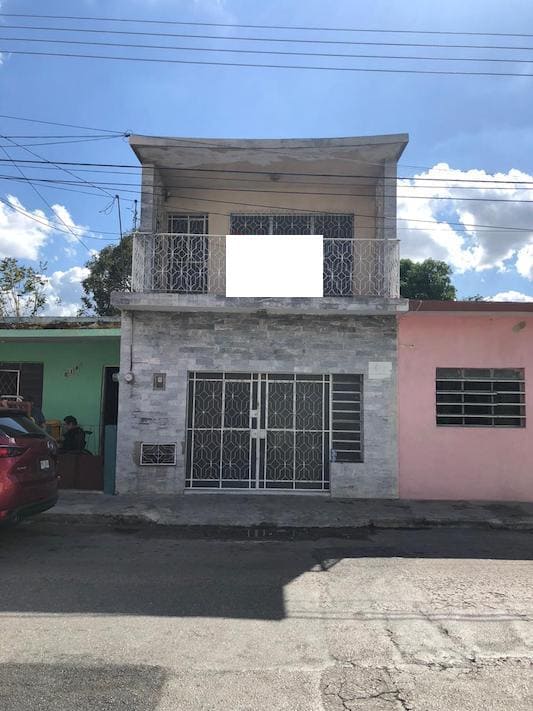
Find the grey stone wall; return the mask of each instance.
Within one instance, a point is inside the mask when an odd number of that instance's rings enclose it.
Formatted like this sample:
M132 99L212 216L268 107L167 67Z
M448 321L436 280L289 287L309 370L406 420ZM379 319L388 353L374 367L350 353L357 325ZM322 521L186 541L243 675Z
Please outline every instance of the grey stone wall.
M133 371L134 381L130 385L122 381L120 389L117 465L117 492L183 493L185 481L184 461L187 372L193 370L257 371L262 372L364 373L364 463L331 465L331 495L341 497L396 497L398 493L396 422L396 388L397 336L395 316L317 316L202 313L124 312L123 340L121 350L121 374ZM178 444L177 466L139 466L140 441ZM153 391L152 376L157 372L166 372L166 391Z

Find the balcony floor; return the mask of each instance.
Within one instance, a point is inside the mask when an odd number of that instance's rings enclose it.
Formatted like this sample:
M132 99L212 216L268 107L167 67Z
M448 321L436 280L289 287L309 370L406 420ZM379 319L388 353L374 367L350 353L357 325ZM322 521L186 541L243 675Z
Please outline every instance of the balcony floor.
M183 312L255 313L259 312L275 315L286 314L317 315L392 315L408 311L409 300L401 298L371 297L331 297L309 298L230 298L225 296L212 294L194 294L122 292L114 292L112 296L112 304L121 310L128 311Z

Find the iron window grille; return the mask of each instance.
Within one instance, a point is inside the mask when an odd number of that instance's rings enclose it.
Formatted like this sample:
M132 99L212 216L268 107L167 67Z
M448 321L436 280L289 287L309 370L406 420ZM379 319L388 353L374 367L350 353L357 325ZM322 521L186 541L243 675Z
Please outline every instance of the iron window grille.
M187 234L204 235L208 234L208 215L205 214L201 215L177 214L172 213L168 215L168 232L174 234Z
M141 443L141 447L140 464L150 466L172 466L176 464L176 444L167 444Z
M24 396L24 398L32 398L37 406L41 406L42 402L43 382L43 364L38 362L10 361L2 361L0 364L0 395L5 396Z
M335 454L335 461L339 462L354 463L363 461L362 436L362 409L363 387L363 375L332 375L332 392L331 396L332 448Z
M7 396L20 396L20 370L16 370L0 369L0 395Z
M441 426L486 427L526 427L525 401L525 382L524 369L518 368L495 369L491 368L436 368L436 425Z

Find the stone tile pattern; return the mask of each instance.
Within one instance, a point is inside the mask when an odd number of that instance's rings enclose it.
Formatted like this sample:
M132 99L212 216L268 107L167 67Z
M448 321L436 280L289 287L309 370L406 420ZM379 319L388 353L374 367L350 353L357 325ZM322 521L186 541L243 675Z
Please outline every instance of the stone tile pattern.
M336 497L395 498L398 494L396 398L396 316L316 316L201 313L123 312L121 352L121 373L134 372L134 382L128 385L122 378L120 387L117 468L117 493L182 493L185 485L186 396L188 371L199 370L322 373L362 373L364 377L364 462L351 464L331 464L331 494ZM177 466L139 466L140 445L141 441L153 443L177 443ZM392 376L382 379L368 379L368 364L372 361L392 362ZM166 391L153 391L151 378L155 372L166 372Z

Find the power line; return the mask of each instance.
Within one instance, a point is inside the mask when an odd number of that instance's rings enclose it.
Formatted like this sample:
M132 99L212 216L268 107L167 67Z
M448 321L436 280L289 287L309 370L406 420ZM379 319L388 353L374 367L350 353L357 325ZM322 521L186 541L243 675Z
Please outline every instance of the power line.
M406 227L398 226L397 231L404 231L415 232L420 231L426 233L438 233L443 231L450 223L445 222L441 223L437 223L437 225L442 225L432 228L426 228ZM32 214L17 208L7 201L0 198L0 201L11 207L27 217L34 219L44 225L51 226L47 223L37 219ZM108 235L113 235L113 238L106 238L106 241L120 241L116 232L113 232L100 230L97 232L92 231L93 234ZM510 227L500 227L496 228L492 227L481 230L484 232L489 230L492 232L499 232L503 233L517 229ZM227 217L228 213L218 212L210 209L209 214L225 217ZM84 239L92 239L101 241L99 237L92 236L86 233L84 235ZM365 230L374 230L374 227L370 226L366 227L358 226L358 232ZM456 227L460 227L463 230L468 230L468 226L466 226L462 223L454 223ZM60 190L65 190L71 192L73 192L67 188L55 186L41 186L43 187L56 188ZM100 197L97 193L88 193L85 191L72 191L95 196ZM355 218L364 217L371 217L371 216L358 213L354 213ZM399 220L410 221L410 218L396 218ZM138 201L125 198L126 201L134 203ZM54 226L54 229L67 233L66 231ZM197 198L189 198L185 197L185 199L195 200ZM431 224L435 221L431 221L423 221ZM476 229L479 229L481 226L477 224ZM134 191L126 191L130 193ZM258 206L262 208L266 206ZM282 210L286 208L278 208ZM297 213L301 213L300 209Z
M62 229L48 221L41 220L31 213L18 207L10 202L10 201L0 197L0 202L4 204L16 212L42 225L61 233L67 234L71 234L69 231ZM116 241L114 240L100 240L100 238L84 234L84 238L102 241ZM117 234L115 233L107 233L103 232L100 234Z
M488 32L472 31L413 30L399 29L350 28L284 25L273 25L224 23L189 21L163 20L124 18L82 16L47 15L37 14L10 13L0 12L0 16L12 17L48 19L101 21L111 22L197 26L257 29L270 29L316 31L377 33L447 35L454 36L494 36L517 37L533 37L533 34L521 33Z
M267 205L263 204L226 201L221 199L212 199L183 195L179 198L195 202L199 201L250 207L256 207L265 209L282 210L289 210L297 214L307 213L320 214L324 214L322 210L308 209L304 210L291 208L285 208L278 205ZM524 232L528 233L533 232L533 226L530 228L490 225L471 223L456 222L445 220L443 225L458 226L462 228L468 228L507 232ZM395 217L384 216L368 215L360 213L354 213L355 218L367 218L394 221L398 220L419 223L434 224L436 220L426 220L415 218ZM227 217L227 213L217 213L210 210L210 214L215 214ZM400 228L397 229L411 230L411 228ZM368 229L374 229L369 226Z
M60 215L55 211L48 201L30 180L28 182L34 191L39 197L46 205L51 212L67 229L82 246L90 253L90 249L76 233L68 223L64 221ZM27 178L23 172L22 169L15 164L16 169L18 170L23 178ZM9 154L4 147L0 147L0 148L9 159Z
M93 136L85 134L11 134L7 135L6 133L6 138L21 139L50 139L54 138L59 139L82 138L91 138L97 136ZM117 133L116 136L124 136L124 133Z
M509 63L513 64L522 63L532 64L533 59L515 58L465 57L452 57L409 55L391 55L348 53L314 52L303 52L283 50L270 50L231 48L196 47L133 43L126 43L80 40L66 40L42 38L0 37L0 41L28 42L92 46L99 46L123 48L148 49L197 52L268 55L332 58L363 59L432 61L488 63Z
M519 77L526 78L533 77L533 73L489 72L474 72L455 70L389 69L383 68L337 67L313 65L292 65L248 63L190 60L154 58L128 57L74 53L46 52L40 52L25 50L13 50L5 48L0 48L1 53L15 54L19 55L76 58L137 62L209 66L261 68L274 69L330 71L361 73L381 73L404 74L433 75L462 76L511 77Z
M225 180L225 173L246 175L285 176L311 178L319 177L349 179L368 179L373 177L368 175L348 173L323 173L288 171L263 170L259 169L252 170L223 168L196 168L158 166L157 170L161 172L167 171L180 172L184 171L206 173L222 173ZM142 165L136 164L102 163L74 161L56 161L56 165L64 165L84 167L111 168L118 168L140 170ZM453 178L452 182L467 183L487 183L494 187L500 184L504 186L511 185L533 185L533 180L501 180L482 178ZM449 183L450 179L434 177L402 176L391 177L387 176L379 176L379 180L387 181L408 180L421 180L429 182L442 182ZM38 160L13 159L19 163L28 164L40 164ZM4 159L0 159L0 163L11 162ZM219 145L220 149L228 146Z
M62 217L57 213L31 180L27 178L21 168L12 160L14 166L20 174L24 180L28 182L32 188L40 198L47 206L56 219L60 221L82 246L90 252L89 248L74 230L71 225L64 221ZM21 146L11 139L8 139L12 144L18 147L22 147L27 152L42 160L42 157L27 148ZM88 183L77 176L66 168L60 167L59 169L85 183ZM4 147L0 146L1 149L8 158L11 158ZM105 190L94 185L92 186L108 194L106 190ZM65 232L65 230L60 230L61 232ZM51 161L47 161L46 162L51 163Z
M218 148L230 148L233 150L241 150L240 146L232 146L209 142L210 139L174 138L167 137L166 140L172 141L172 145L182 148L192 148L196 146L187 145L194 142L197 146L215 147ZM90 166L101 167L115 167L140 170L143 165L109 164L64 162L61 164L68 165ZM287 145L282 148L278 147L262 146L254 146L252 150L275 150L280 151L302 149L308 148L308 145L297 146ZM0 118L41 123L46 123L59 126L72 126L71 124L65 124L38 120L34 119L2 115L0 113ZM417 165L402 163L403 167L421 170L435 170L439 172L449 172L446 170L437 169L433 166ZM370 177L368 176L358 176L338 174L339 175L327 174L315 174L301 173L300 176L315 175L326 177L338 177L342 178L351 177ZM109 129L90 129L87 127L88 130L94 130L105 131L121 136L128 137L132 135L132 132L123 132L113 131ZM372 165L382 165L382 163L359 159L359 162ZM515 183L520 185L529 181L501 181L507 184ZM415 176L405 176L396 178L399 180L412 180ZM157 168L159 171L170 170L177 170L174 168L169 168L161 166ZM355 147L361 144L343 144L343 147ZM483 180L466 179L467 182L483 182ZM174 142L187 140L187 144L177 144ZM271 174L271 171L249 171L252 172L262 172L265 174ZM438 180L438 178L418 178L416 179L431 180ZM242 150L250 150L246 147L242 147ZM0 163L6 161L0 158ZM489 180L484 182L498 182ZM73 126L78 128L84 128L79 126ZM218 172L229 172L221 170ZM35 163L38 161L29 161ZM296 139L289 139L292 141Z
M91 182L77 176L74 172L69 169L54 163L54 162L44 158L37 153L9 138L5 136L1 136L4 140L8 140L12 144L40 160L44 160L47 164L54 165L59 170L70 176L74 177L77 181L93 187L108 196L112 195L105 189ZM19 168L15 163L15 167Z
M129 133L122 131L84 126L36 119L35 118L23 117L0 114L0 118L25 122L36 123L46 125L51 125L61 127L74 128L100 132L117 134L126 136L130 135Z
M401 227L401 224L397 228L398 231L406 231L441 232L450 224L446 221L440 223L435 220L429 220L425 221L420 221L430 224L436 223L442 227L428 228ZM520 228L475 225L475 228L482 233L487 231L504 233L509 231L513 231ZM100 197L97 193L89 193L85 191L70 189L53 185L45 185L40 187L61 190ZM302 214L302 209L295 210L290 208L278 207L277 209L286 211L289 210L289 214ZM473 227L460 223L453 223L456 227L460 227L463 231L468 231ZM222 213L210 209L209 214L227 217L228 213ZM108 235L115 235L118 233L100 230L95 234ZM357 231L368 230L375 230L372 226L365 227L359 226ZM194 198L186 196L181 196L181 199L197 200L201 198ZM373 217L359 213L354 213L356 217ZM412 221L411 218L406 218L398 217L397 219L403 221ZM129 198L122 198L123 200L133 203L138 202ZM123 192L132 193L137 191L125 190L120 190L121 195ZM91 237L85 233L85 237L89 239L100 239L97 237ZM253 203L253 205L259 207L270 207ZM226 201L212 200L215 202L228 202Z
M228 201L220 199L214 199L185 195L181 195L180 199L195 202L207 202L241 206L288 211L297 214L301 214L303 209L297 209L257 203L246 203L239 201ZM471 228L478 230L502 232L533 232L533 228L524 228L508 226L456 222L445 220L441 223L444 229L448 225L459 227L463 230L467 230ZM362 213L354 213L355 217L359 217L374 219L393 220L422 223L427 224L434 224L437 220L425 220L406 217L393 217L370 215L366 215ZM441 232L442 228L415 228L398 226L398 231L408 231ZM220 213L210 209L208 213L227 217L228 213ZM319 214L324 214L321 210L308 209L304 212L311 212ZM117 234L114 232L107 232L99 231L100 234ZM123 190L119 192L136 192L138 191ZM370 227L366 229L374 229ZM360 227L359 230L364 229Z
M51 189L74 193L101 198L101 194L99 193L86 191L73 188L68 188L62 185L46 184L41 185L42 188ZM23 179L15 176L0 176L0 180L6 180L16 182L24 182Z
M21 147L28 146L44 146L57 145L74 144L105 140L124 137L124 134L116 134L118 135L100 136L94 137L84 138L73 140L64 140L41 142L35 143L21 144L20 143ZM5 135L4 138L8 138Z
M532 189L533 181L525 181L519 185L508 185L496 181L496 185L454 185L454 178L448 180L439 179L447 184L441 187L457 190L465 190L470 191L481 190L485 191L495 189L502 191L509 190L515 191ZM209 176L202 178L203 182L198 186L188 186L196 189L213 190L219 189L216 185L212 187L208 185L206 181L221 181L225 183L237 182L240 186L244 180L236 177L222 177ZM125 170L93 169L77 168L77 173L86 172L95 175L123 175L131 177L133 173ZM301 186L311 186L324 187L324 183L303 180L305 181L292 181L290 185ZM397 185L399 189L406 187L411 191L428 189L428 185L411 185ZM327 187L339 187L350 188L350 183L344 182L340 183L328 181ZM357 183L352 187L374 189L376 183ZM26 169L35 170L54 170L53 166L27 166ZM265 185L265 179L261 180L246 178L246 184L254 184ZM418 178L400 178L397 180L418 180ZM195 176L186 176L193 180L201 180ZM234 188L237 192L240 188ZM181 185L172 187L183 187ZM2 176L8 178L12 176Z
M449 226L454 226L459 228L464 231L468 231L473 228L477 230L481 230L481 234L487 231L504 233L517 231L522 232L531 232L533 229L467 223L457 222L450 222L446 220L440 223L435 220L425 220L399 217L395 218L389 217L381 217L380 219L397 220L430 224L436 223L438 227L428 228L404 227L398 226L397 231L433 233L441 232ZM182 199L197 201L199 200L219 203L243 205L247 206L285 210L290 209L277 206L262 205L253 203L233 203L228 201L218 200L210 200L206 198L199 198L188 196L181 196ZM19 209L4 199L0 198L0 202L4 203L8 206L26 216L42 224L51 227L50 223L41 221L30 213ZM359 218L370 218L375 219L376 215L366 215L362 213L354 213L354 217ZM209 214L227 217L228 213L222 213L210 209ZM374 230L373 226L363 227L359 226L357 231L368 230ZM99 231L99 234L116 235L116 232L111 232ZM306 214L309 212L324 214L319 210L305 210ZM85 233L84 238L100 240L99 236L94 238ZM107 238L106 241L121 241L116 237L114 238ZM55 226L52 227L61 232L67 232ZM301 214L302 210L298 210L295 214Z
M286 195L300 195L304 196L366 198L373 197L372 194L351 192L346 193L338 192L328 192L298 191L287 189L277 190L246 188L238 188L216 187L210 189L202 185L197 186L184 184L166 184L163 188L146 191L155 194L166 194L169 189L175 189L210 190L215 191L265 193L278 195L282 197ZM500 202L511 203L524 203L529 204L533 203L533 199L498 198L482 197L468 197L433 195L397 195L398 200L414 199L431 200L445 200L483 202L496 203ZM88 184L94 187L105 185L114 189L118 187L134 187L136 190L127 192L141 192L141 187L134 183L111 181L96 181ZM70 185L77 184L70 181L49 178L25 178L29 182L33 181L41 183ZM22 180L11 176L0 176L0 179L9 180ZM410 186L399 186L407 189ZM110 193L106 192L109 197L113 197ZM445 189L454 189L450 187Z
M267 209L282 210L291 209L293 208L284 208L279 206L254 203L245 203L241 201L228 201L220 199L213 199L182 195L183 199L194 201L211 202L223 204L251 207L257 207ZM506 231L529 232L533 232L533 226L530 228L524 228L505 226L487 225L471 223L455 222L445 220L448 225L457 225L476 228L480 227L490 229L503 229ZM411 218L400 218L396 216L392 217L387 216L365 215L360 213L355 216L393 221L399 220L434 224L434 220L426 220ZM323 214L322 210L308 209L304 212ZM302 212L302 209L296 212Z
M263 42L309 44L343 45L366 46L388 46L421 47L465 49L486 49L532 51L533 46L486 45L468 44L452 44L372 41L338 40L298 38L286 38L210 35L183 33L153 32L129 30L114 30L98 28L55 27L45 26L13 25L3 24L2 29L18 29L36 31L69 32L82 33L160 37L167 37L197 39L207 39L229 41Z

